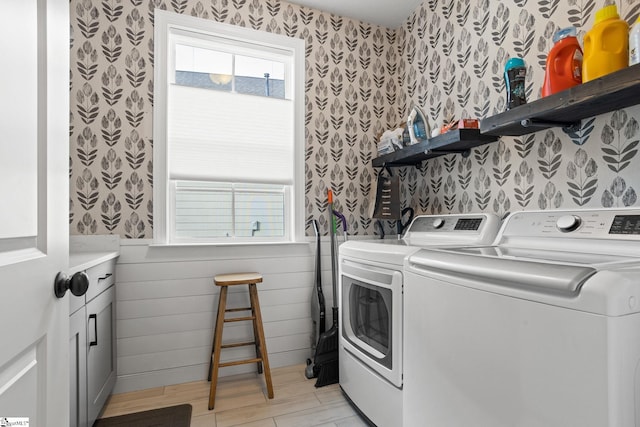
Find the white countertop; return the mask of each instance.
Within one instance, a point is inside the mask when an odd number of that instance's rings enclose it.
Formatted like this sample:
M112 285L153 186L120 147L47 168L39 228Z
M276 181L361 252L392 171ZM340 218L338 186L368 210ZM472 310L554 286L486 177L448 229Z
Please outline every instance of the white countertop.
M69 259L69 269L68 273L72 274L79 271L85 270L94 266L118 257L119 255L119 251L94 251L90 252L80 252L78 253L70 252Z
M68 274L70 274L87 269L118 257L120 252L119 236L108 235L106 236L71 236L69 247L69 261Z

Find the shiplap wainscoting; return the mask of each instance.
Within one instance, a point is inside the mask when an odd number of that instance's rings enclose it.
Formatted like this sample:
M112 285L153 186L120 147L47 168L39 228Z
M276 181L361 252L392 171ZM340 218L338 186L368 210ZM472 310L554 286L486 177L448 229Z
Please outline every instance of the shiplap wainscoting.
M121 251L116 272L118 377L114 394L206 379L210 355L214 321L220 289L212 283L216 274L247 271L256 271L263 274L265 280L258 287L270 363L273 368L303 363L310 355L312 321L310 317L310 300L313 289L315 261L315 245L311 243L281 245L164 247L151 245L149 240L122 240ZM321 246L323 287L327 304L327 325L330 326L332 301L330 249L328 241ZM253 335L247 321L225 325L224 342L248 340ZM230 288L228 306L249 306L247 287ZM223 350L222 361L250 357L253 353L253 347ZM255 365L242 365L220 369L220 376L224 376L255 371Z

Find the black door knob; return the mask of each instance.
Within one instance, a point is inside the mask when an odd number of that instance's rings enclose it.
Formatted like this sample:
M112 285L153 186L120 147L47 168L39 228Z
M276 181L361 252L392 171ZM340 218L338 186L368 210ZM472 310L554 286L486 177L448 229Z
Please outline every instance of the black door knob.
M89 280L88 275L84 272L76 272L70 279L66 274L59 272L56 276L54 284L54 290L56 297L61 298L65 295L67 290L70 290L73 295L77 296L81 296L85 294L89 286Z

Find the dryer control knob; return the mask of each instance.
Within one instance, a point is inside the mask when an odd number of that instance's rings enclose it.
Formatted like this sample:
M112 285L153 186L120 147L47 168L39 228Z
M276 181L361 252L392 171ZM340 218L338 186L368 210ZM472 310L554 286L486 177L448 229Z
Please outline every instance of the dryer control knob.
M575 230L581 225L582 221L580 217L575 215L566 215L559 217L556 223L557 228L562 232L570 232Z
M445 221L444 220L440 218L435 218L432 224L432 225L435 229L439 229L440 228L444 225Z

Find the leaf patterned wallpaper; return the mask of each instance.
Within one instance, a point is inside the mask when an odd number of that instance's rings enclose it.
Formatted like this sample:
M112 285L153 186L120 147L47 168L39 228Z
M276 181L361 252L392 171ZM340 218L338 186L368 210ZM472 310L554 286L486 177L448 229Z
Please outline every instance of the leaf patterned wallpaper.
M374 135L398 122L395 105L398 82L395 76L399 62L395 31L274 0L71 0L71 32L70 229L72 234L118 234L124 238L151 238L153 234L152 165L153 53L153 21L155 8L305 39L306 43L305 99L306 103L306 150L305 213L308 218L318 218L326 233L326 188L333 188L339 209L347 213L351 230L359 234L373 232L372 222L367 216L366 205L374 174L371 164L375 148Z
M609 1L514 0L500 3L487 0L425 0L398 30L388 29L275 0L71 0L70 147L70 233L75 234L115 234L131 239L152 237L153 211L152 206L153 10L157 8L306 39L306 149L305 216L318 219L326 233L326 188L335 190L337 208L347 215L351 234L374 234L373 220L367 217L376 171L370 166L376 150L375 135L403 121L412 105L419 104L433 125L454 117L484 117L503 110L505 103L502 69L509 56L521 56L527 63L527 99L538 99L544 73L544 63L555 29L575 25L581 37L592 25L594 12ZM516 138L504 137L498 142L474 149L469 157L450 155L430 160L417 167L393 169L402 178L402 206L413 206L418 213L445 213L488 211L500 214L515 210L636 205L640 180L640 159L638 153L640 106L584 120L579 130L568 134L558 128ZM640 0L620 0L616 3L623 18L632 23L640 9Z
M546 57L553 44L552 35L560 28L575 26L580 40L592 26L595 11L607 4L616 4L622 18L632 24L640 11L640 0L599 1L591 0L516 0L499 2L486 0L425 0L397 32L400 60L399 69L398 117L405 117L414 104L421 107L432 125L439 125L453 118L489 116L504 111L506 102L505 87L502 73L508 57L522 57L527 65L527 100L539 99L543 81ZM404 201L419 211L428 213L493 212L500 215L517 210L637 206L637 192L640 188L640 158L638 154L640 107L634 107L583 120L579 130L570 133L557 128L519 137L503 137L499 142L475 148L467 159L457 155L448 155L425 162L418 168L402 169Z

